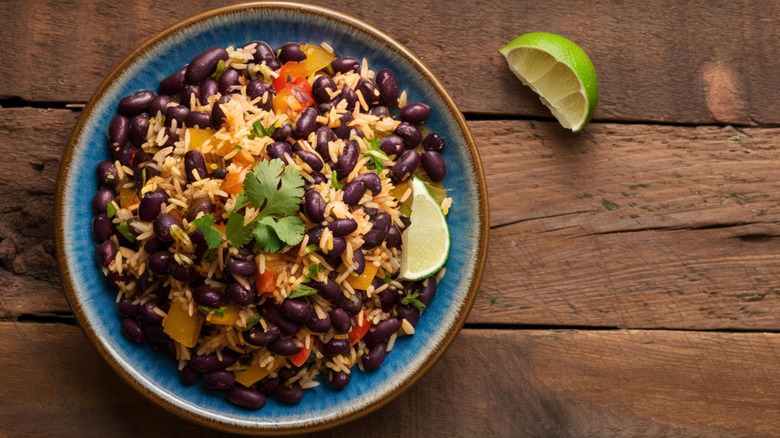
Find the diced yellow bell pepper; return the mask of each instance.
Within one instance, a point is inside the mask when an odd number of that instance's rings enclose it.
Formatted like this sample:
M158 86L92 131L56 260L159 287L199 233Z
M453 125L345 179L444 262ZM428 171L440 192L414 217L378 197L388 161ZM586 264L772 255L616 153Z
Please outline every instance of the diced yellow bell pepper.
M248 387L269 375L279 369L285 362L284 357L277 357L277 358L271 369L261 367L257 364L253 364L245 370L235 372L235 381L246 387Z
M347 282L351 285L353 289L366 290L370 286L378 271L378 267L372 263L366 263L366 265L363 273L357 276L351 275L347 278Z
M133 189L126 188L120 190L119 195L119 203L121 208L128 208L133 205L139 202L139 200L135 190Z
M200 150L203 144L207 140L211 138L216 132L215 130L211 129L206 129L188 128L187 130L190 136L190 140L189 147L191 149Z
M305 67L307 77L331 64L335 57L334 53L329 52L320 46L307 44L304 44L299 46L301 50L307 55L306 59L302 62Z
M409 180L407 180L395 185L395 186L389 193L398 200L400 201L401 198L406 192L409 187Z
M191 348L195 346L199 337L203 322L203 318L199 312L195 311L191 317L186 307L179 301L174 301L162 323L164 331L176 341L186 347Z
M223 316L219 316L218 314L214 313L207 317L210 324L219 325L234 326L239 316L239 307L234 305L228 305L223 312Z

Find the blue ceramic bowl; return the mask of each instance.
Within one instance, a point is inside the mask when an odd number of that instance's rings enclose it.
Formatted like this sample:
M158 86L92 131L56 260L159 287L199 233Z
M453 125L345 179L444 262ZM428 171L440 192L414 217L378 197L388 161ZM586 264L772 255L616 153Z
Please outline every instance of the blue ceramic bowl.
M152 401L177 414L212 427L235 432L281 434L317 430L346 422L380 407L408 388L441 356L462 327L476 295L486 257L488 226L488 212L485 182L478 154L464 119L446 91L421 62L399 43L372 27L342 14L316 7L285 3L252 3L227 7L197 15L172 27L148 41L116 67L93 96L75 128L62 160L58 182L56 239L60 270L67 296L83 330L97 350L122 377ZM327 42L340 54L367 59L372 70L390 68L396 75L401 88L407 90L409 102L425 102L432 107L428 128L442 134L448 143L443 154L449 171L444 183L455 203L447 216L453 242L446 272L434 300L421 317L414 336L401 338L380 369L371 373L355 370L350 386L338 393L325 384L308 391L297 406L284 405L271 398L263 409L251 412L232 405L220 393L204 389L201 385L181 386L174 362L167 355L131 343L120 332L120 319L114 304L115 295L109 292L93 259L96 241L91 232L91 199L96 190L95 168L99 161L109 158L106 137L107 128L122 96L143 89L157 90L157 83L208 47L238 45L260 40L278 48L286 42Z

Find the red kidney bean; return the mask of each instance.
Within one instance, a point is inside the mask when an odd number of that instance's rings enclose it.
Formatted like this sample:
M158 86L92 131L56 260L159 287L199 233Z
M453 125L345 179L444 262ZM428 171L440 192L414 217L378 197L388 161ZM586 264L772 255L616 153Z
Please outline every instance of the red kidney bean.
M213 47L201 53L192 60L187 68L185 75L185 80L191 84L196 84L200 83L212 74L213 74L216 69L217 65L220 60L227 61L229 56L226 50L221 47Z
M391 223L390 216L384 212L378 212L373 222L372 228L363 237L364 243L363 248L370 249L382 244L388 234Z
M183 88L185 80L185 76L188 66L189 65L185 65L174 73L162 80L159 84L158 91L162 94L171 95L171 96L179 92Z
M112 234L112 229L111 222L105 213L102 213L93 217L92 226L93 233L100 243L111 238Z
M324 298L329 301L335 301L341 299L342 293L340 287L331 279L327 279L326 282L321 282L314 280L308 281L307 285L317 290L320 296Z
M288 339L276 338L267 345L267 349L271 352L283 356L292 356L296 354L300 351L300 347L295 344L292 339Z
M285 156L288 155L292 156L292 149L289 143L285 141L277 141L267 146L266 151L270 158L275 159L273 158L280 159L285 161Z
M159 251L168 248L169 244L161 241L155 237L154 237L146 241L144 245L144 249L147 254L153 254Z
M119 293L119 287L118 282L122 282L126 283L130 281L131 279L129 275L125 273L125 274L121 275L114 271L110 271L106 276L106 283L110 291L114 293Z
M121 316L128 318L134 318L138 315L139 311L139 305L133 303L133 300L125 299L117 303L117 309Z
M194 173L197 173L200 179L208 177L205 160L201 152L195 150L186 151L184 158L185 170L188 182L192 183L196 181Z
M420 314L418 309L410 305L401 305L396 307L399 319L403 320L404 319L408 321L412 326L416 326L419 320Z
M334 134L339 138L346 140L349 138L352 129L348 124L355 119L351 112L346 112L339 117L340 122L340 126L333 129Z
M115 189L119 184L119 172L117 172L116 167L111 161L105 160L98 163L97 168L97 176L98 184Z
M179 136L174 131L169 128L165 128L165 135L167 139L162 146L163 147L173 146L179 139Z
M299 157L299 158L311 167L313 171L318 172L323 169L323 163L319 156L315 153L303 150L299 150L294 153Z
M333 356L345 353L350 349L349 339L342 339L332 338L329 342L324 344L321 351L325 356Z
M311 222L318 223L324 221L324 216L325 202L319 193L314 190L309 190L304 197L304 206L303 210L305 215Z
M276 141L287 141L288 138L292 136L293 132L292 124L286 123L278 128L274 130L270 137Z
M212 128L219 130L224 124L225 122L225 116L224 112L220 106L230 101L230 95L226 95L219 98L214 104L212 108L211 120Z
M208 113L197 111L189 111L186 117L185 116L184 124L188 127L205 129L210 127L211 123L211 119Z
M179 372L180 380L183 385L189 386L197 382L200 378L199 376L191 367L187 365L182 368Z
M253 276L257 270L257 266L254 260L249 261L232 259L226 263L227 270L232 274L237 276L241 276L248 277Z
M329 380L330 384L334 389L339 390L343 390L349 383L351 378L351 374L348 374L342 371L333 371L330 375Z
M324 318L320 319L315 312L312 317L312 318L305 322L305 326L313 332L318 333L324 333L328 331L332 327L330 319L327 313L326 313Z
M264 62L270 69L275 71L281 68L281 63L277 58L273 50L267 43L263 42L257 42L255 49L254 59L256 63L260 64Z
M359 147L354 139L346 142L343 153L339 156L335 165L335 169L340 180L346 178L354 168L359 157Z
M372 327L366 334L363 339L368 346L372 346L378 344L387 340L391 335L399 330L401 326L401 321L395 318L390 318L381 321Z
M151 117L157 117L158 113L162 115L166 113L166 106L172 102L171 96L166 95L162 94L157 96L151 101L147 110L147 114Z
M423 141L423 145L425 150L430 151L440 152L444 149L445 141L443 137L439 133L433 132L428 134Z
M430 304L437 289L437 283L434 277L429 277L417 283L420 285L419 294L417 298L420 302L426 305L426 306Z
M190 113L188 105L176 105L167 107L166 112L166 125L170 125L173 120L177 120L177 126L180 127L185 124L186 124L186 120Z
M351 327L351 319L348 313L344 310L340 308L335 308L329 312L329 316L331 321L332 326L335 332L339 334L343 334L348 333Z
M399 117L401 121L410 123L414 125L419 125L427 121L430 115L430 107L421 103L410 103L399 110Z
M284 382L292 378L300 371L300 367L294 367L291 365L282 368L278 371L278 375L281 381Z
M217 390L227 390L234 387L235 383L235 377L233 373L228 371L221 370L209 372L203 375L203 383L206 388Z
M255 384L256 388L262 393L267 396L269 396L273 394L280 383L280 379L277 377L265 377Z
M350 57L341 57L333 60L331 63L332 68L338 73L346 73L351 71L354 72L359 73L361 68L361 63L354 58Z
M424 151L421 157L421 162L424 169L433 182L439 182L443 180L446 175L446 165L442 156L439 152L431 151Z
M291 61L297 62L302 61L306 59L306 55L300 48L298 43L290 42L285 44L280 48L278 58L282 65Z
M325 75L321 75L316 78L312 85L312 93L314 98L317 103L323 103L331 100L330 93L337 91L337 87L333 79L329 76Z
M316 119L319 114L316 108L312 107L307 107L302 113L296 122L294 134L299 139L307 139L309 135L316 129L317 125Z
M112 151L124 147L128 140L129 136L130 126L129 119L117 113L112 119L109 125L108 132L109 149Z
M156 176L160 176L160 172L155 166L157 165L151 161L146 161L140 163L133 168L133 178L134 182L138 188L143 187L147 181ZM139 151L136 155L136 159L143 152L139 150ZM136 161L134 158L134 162Z
M228 68L223 71L218 80L218 91L224 95L233 92L232 87L239 84L239 77L240 75L238 71L232 68Z
M361 174L356 177L355 180L362 181L367 189L369 189L374 196L378 195L382 191L381 181L378 175L372 172L366 172L368 173Z
M325 114L330 113L331 109L335 107L339 100L339 99L338 95L332 99L325 102L319 103L316 105L317 109L320 113L321 114Z
M225 295L207 285L202 285L195 289L192 294L193 300L199 305L211 308L218 308L229 304Z
M234 404L240 407L252 410L257 410L262 408L266 402L266 397L261 392L241 386L237 385L227 390L226 397L227 399Z
M192 356L188 365L198 372L204 373L222 370L231 366L238 360L238 354L228 349L222 349L220 353L222 357L221 361L216 353L211 353Z
M144 332L142 328L138 322L134 320L129 318L122 319L121 327L121 331L128 339L137 344L143 343L145 336Z
M208 196L203 196L205 197L197 198L192 201L186 213L185 217L191 222L197 218L200 213L206 214L213 213L215 210L214 204L213 204Z
M310 320L315 313L312 305L300 300L290 299L285 299L280 306L281 313L288 318L294 321L303 323Z
M240 306L247 306L253 303L255 300L256 295L250 290L246 289L238 283L232 282L227 285L225 294L228 299L236 304Z
M266 303L263 307L263 312L267 319L277 326L279 327L281 333L285 335L292 335L298 332L301 328L303 324L293 321L281 314L279 308L276 304Z
M407 149L413 149L417 147L422 141L422 137L420 132L417 127L407 122L403 122L398 125L394 131L394 135L395 134L403 139L404 143L404 147Z
M398 89L398 84L395 75L390 70L384 69L377 73L375 80L379 89L382 103L387 106L393 106L397 104L399 92Z
M284 402L291 403L297 403L303 398L304 394L303 390L298 383L293 383L292 385L288 386L284 384L280 384L276 389L274 393L275 397L280 400Z
M373 371L379 368L382 364L387 354L385 344L379 343L371 348L368 354L363 356L361 360L363 367L366 371Z
M153 324L145 323L145 321L141 321L141 324L147 336L147 339L155 342L162 345L167 345L171 343L172 339L164 330L162 326ZM174 354L175 356L175 349Z
M248 330L242 332L243 337L247 343L257 346L265 346L267 345L278 337L280 333L280 329L275 324L266 321L267 329L263 330L262 326L258 324Z
M380 103L380 92L372 82L361 78L356 91L360 92L364 100L370 108Z
M207 79L199 86L198 100L201 105L207 105L210 97L220 92L220 88L216 80L211 79ZM182 102L188 107L189 107L190 100ZM221 94L227 94L226 92Z
M377 105L370 110L369 113L375 116L382 117L389 117L392 115L391 114L387 106L381 105Z
M402 240L400 231L397 226L393 224L388 231L387 236L385 240L386 246L389 248L401 248Z
M384 312L390 312L395 304L398 302L399 295L397 291L387 288L378 294L381 307Z
M119 102L118 107L119 113L127 117L132 117L144 112L148 107L151 102L156 96L154 92L146 90L136 92L125 97Z
M196 102L200 102L201 91L199 85L186 85L180 93L180 99L179 99L181 106L189 110L191 106L193 96ZM170 116L166 115L169 120ZM166 112L171 108L169 108Z
M154 324L162 324L163 317L154 310L159 308L159 302L156 300L151 300L139 306L139 313L142 318L147 321Z
M339 100L346 100L347 102L346 107L347 111L353 111L358 100L356 95L354 91L348 85L344 85L339 96L338 95Z
M346 184L343 189L343 202L351 206L359 205L358 204L362 197L365 191L365 184L361 181L356 179Z
M153 272L159 275L163 275L167 274L168 270L168 266L172 257L170 252L164 249L159 251L152 254L149 259L148 264L149 269Z
M181 229L181 224L179 220L175 217L167 213L163 213L158 215L154 221L153 225L153 229L158 239L164 241L169 242L173 241L173 237L171 236L170 231L171 227L177 226Z
M380 149L384 152L389 155L396 155L400 153L404 148L404 139L397 135L392 134L388 136L381 139L380 144Z
M105 240L96 247L94 252L96 260L99 266L108 267L115 258L117 253L117 249L116 246L112 240Z
M413 149L407 149L396 159L396 163L390 170L390 175L391 181L395 184L399 183L407 179L412 175L419 165L420 161L420 157L417 151Z
M132 144L137 147L141 147L147 140L147 135L149 124L149 116L145 113L133 117L130 121L130 126L129 139Z
M131 166L132 164L133 155L139 150L130 145L127 145L119 150L113 151L112 156L113 159L119 161L121 165L127 166Z
M329 149L328 145L330 141L335 141L337 137L334 132L330 127L326 126L320 126L316 131L317 142L316 147L316 152L321 156L324 161L329 161Z
M199 275L193 266L186 264L183 265L171 260L168 267L168 274L175 279L182 282L191 283L199 279Z
M308 243L318 245L322 235L323 229L324 231L324 226L318 225L306 232L309 237Z
M307 182L305 185L306 190L307 189L312 185L314 185L322 183L326 181L326 179L323 174L317 171L313 171L310 175L311 176L313 181L311 183Z
M357 222L353 219L336 219L327 225L328 229L332 232L334 236L339 237L343 237L348 235L355 231L358 227Z
M353 251L353 269L355 273L359 275L363 273L365 269L366 265L364 254L362 249L359 248Z
M142 196L138 210L139 218L144 221L154 221L161 213L163 205L165 204L168 198L167 194L163 190L157 190L148 192Z
M326 254L328 258L337 258L341 256L346 249L346 242L343 238L339 237L333 237L333 246Z
M360 291L356 291L356 293L350 298L342 296L341 301L340 299L339 307L353 315L357 315L362 308L363 300L363 296Z

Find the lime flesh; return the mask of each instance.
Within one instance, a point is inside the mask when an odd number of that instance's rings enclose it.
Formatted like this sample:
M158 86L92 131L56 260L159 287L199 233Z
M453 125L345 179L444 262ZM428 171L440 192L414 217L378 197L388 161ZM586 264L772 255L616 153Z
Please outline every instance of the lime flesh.
M403 280L418 280L429 277L441 269L448 257L450 245L450 236L445 217L438 203L433 197L422 180L414 176L411 183L413 201L409 227L406 228L402 234L402 253L399 276Z

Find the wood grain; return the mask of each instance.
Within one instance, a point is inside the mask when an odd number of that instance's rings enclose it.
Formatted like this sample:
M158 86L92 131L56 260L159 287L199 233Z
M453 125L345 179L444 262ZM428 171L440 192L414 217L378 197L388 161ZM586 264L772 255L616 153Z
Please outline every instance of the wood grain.
M566 135L555 123L488 121L470 123L485 164L493 225L486 274L469 323L647 328L780 330L780 282L776 274L780 259L780 229L774 193L780 179L773 166L780 158L776 142L778 129L761 128L701 127L696 128L641 125L594 124L583 136ZM0 298L0 317L14 318L22 314L69 312L57 274L51 233L53 197L58 158L78 114L68 110L0 109L0 134L7 140L0 145L0 182L8 189L0 192L0 280L12 286ZM35 123L50 127L50 135L39 138L30 154L28 133Z
M583 47L593 60L599 76L601 98L595 119L619 121L626 120L684 123L780 123L775 103L780 97L774 73L780 69L780 50L775 42L779 26L770 18L780 15L780 4L757 0L742 2L716 1L689 1L623 2L578 0L564 3L528 2L461 2L457 4L427 0L402 5L379 0L328 0L315 3L351 14L388 33L415 52L441 80L464 112L551 117L533 93L514 78L497 49L525 32L542 30L565 35ZM118 3L107 0L81 2L44 0L32 2L0 2L0 77L0 97L16 96L34 101L85 102L112 67L145 40L187 16L230 2L210 0L160 2L148 0ZM37 81L29 80L42 70L41 60L46 60L46 70L57 73Z
M780 370L776 365L780 334L701 333L654 331L523 331L465 330L437 365L408 392L384 408L343 427L313 435L325 437L361 436L369 427L383 431L375 436L427 437L432 436L704 436L759 437L780 434L780 427L775 420L780 414ZM213 436L212 432L181 420L147 401L120 380L97 355L76 327L56 324L0 323L0 366L8 376L14 376L13 385L0 385L0 434L4 436L191 436Z

